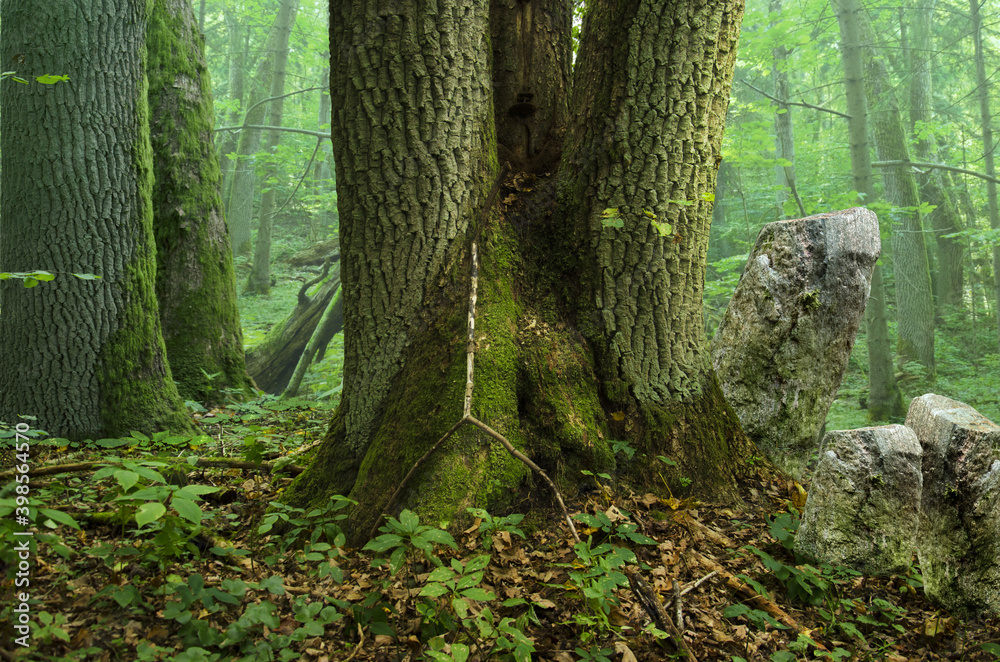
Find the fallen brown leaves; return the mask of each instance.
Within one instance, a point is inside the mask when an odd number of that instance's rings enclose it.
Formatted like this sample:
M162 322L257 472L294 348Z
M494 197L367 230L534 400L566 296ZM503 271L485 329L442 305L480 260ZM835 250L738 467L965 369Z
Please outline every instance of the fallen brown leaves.
M526 540L504 531L493 533L482 587L498 596L489 606L499 616L521 617L526 606L502 607L503 600L524 599L533 605L534 619L524 619L524 635L536 646L535 660L579 660L575 650L588 636L616 662L660 660L686 649L696 660L770 660L777 651L787 651L801 634L814 641L796 659L812 659L838 649L853 660L994 660L978 644L1000 641L1000 618L962 621L935 608L901 578L845 580L837 584L822 609L790 602L783 586L766 572L758 557L741 550L750 544L790 564L795 563L769 534L765 516L802 501L796 484L773 483L755 486L744 507L720 506L652 495L617 494L607 490L566 504L574 512L604 513L614 526L629 521L656 545L630 545L639 561L626 569L637 585L648 586L646 608L636 592L622 587L608 617L616 632L588 630L577 617L586 611L583 594L569 581L576 555L565 527L556 514L536 517ZM299 626L292 607L298 597L361 606L375 591L393 610L387 617L397 636L375 631L347 615L322 633L292 644L299 660L397 662L420 659L428 651L422 633L425 616L417 609L419 593L432 568L422 567L389 578L386 568L371 568L371 555L348 549L340 560L343 582L317 578L314 565L290 555L265 566L253 527L288 479L273 477L263 480L242 469L210 476L215 485L237 491L238 500L220 507L216 522L231 522L230 528L220 532L233 547L252 551L248 558L205 556L159 570L140 569L136 563L110 567L85 551L95 545L129 546L135 544L116 527L98 526L74 536L64 529L64 542L78 553L68 562L43 546L35 566L45 571L32 586L37 612L62 615L69 641L35 642L31 660L63 655L92 646L102 650L92 660L134 659L141 641L178 648L178 622L162 617L166 599L157 592L169 579L200 573L208 586L219 587L225 579L254 582L279 574L283 581L283 594L250 589L237 610L212 614L204 610L195 616L211 619L222 630L249 605L269 600L277 609L278 628L261 630L261 638L293 633ZM95 595L110 583L135 586L150 609L124 609L112 600L95 601ZM455 534L460 552L439 548L438 555L447 564L453 556L464 562L485 551L476 525ZM671 633L682 636L681 643L644 634L652 610L682 624ZM762 611L786 628L756 624L745 616L727 617L722 612L736 603ZM851 622L867 637L862 642L836 623ZM605 530L590 530L595 545L609 539ZM767 587L767 596L759 595L747 578ZM486 603L474 603L472 614L480 613ZM625 547L626 540L609 540Z

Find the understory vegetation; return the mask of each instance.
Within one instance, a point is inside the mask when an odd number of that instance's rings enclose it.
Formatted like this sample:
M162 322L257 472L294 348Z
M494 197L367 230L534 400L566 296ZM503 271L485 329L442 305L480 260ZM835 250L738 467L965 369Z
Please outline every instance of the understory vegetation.
M159 435L76 443L55 439L31 440L31 504L41 525L31 544L30 601L32 660L437 660L645 660L682 658L672 627L684 632L683 648L700 660L1000 660L1000 619L962 621L924 599L917 565L904 575L873 580L843 567L810 566L790 552L804 493L796 483L773 482L754 486L741 509L698 502L683 495L634 494L610 475L581 475L579 492L565 495L582 540L575 544L558 512L492 513L470 508L471 526L451 532L406 510L385 519L378 535L362 549L347 549L338 522L352 505L343 496L310 513L280 504L281 493L324 431L330 405L265 396L254 402L194 415L206 435L194 437ZM0 504L5 540L14 531L15 481L6 481ZM640 597L643 582L662 603L671 625L652 621ZM9 585L19 567L15 551L6 545L1 563ZM4 636L15 641L13 603L3 605ZM4 466L17 460L5 429ZM627 443L615 445L623 459L634 451Z

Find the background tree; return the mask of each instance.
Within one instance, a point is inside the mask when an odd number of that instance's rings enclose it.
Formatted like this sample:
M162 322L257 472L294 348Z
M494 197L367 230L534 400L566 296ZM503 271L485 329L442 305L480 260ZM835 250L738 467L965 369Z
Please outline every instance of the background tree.
M273 67L271 80L268 125L279 128L282 124L285 84L287 73L289 46L289 37L295 18L298 7L298 0L282 0L275 24L275 30L273 38ZM262 196L257 227L257 236L252 269L247 282L246 293L267 294L270 288L271 235L275 208L275 189L268 184L273 173L269 172L264 179L265 189ZM273 129L267 132L265 151L268 156L272 156L280 141L281 132Z
M498 174L495 106L486 49L491 28L486 0L447 0L432 14L407 4L390 13L375 0L333 5L330 26L334 149L340 210L345 339L345 380L342 400L316 460L292 488L290 501L318 503L341 491L360 501L346 524L356 540L363 537L405 472L461 415L465 384L470 242L480 237L481 262L473 415L512 440L565 485L577 484L580 470L615 470L639 483L659 479L651 459L670 454L698 488L717 497L734 495L752 448L720 393L709 363L701 305L711 203L741 13L740 2L596 0L588 6L574 79L572 109L558 181L521 174L505 184L514 195L504 213L494 215L489 194ZM525 480L527 470L466 425L426 464L398 505L420 508L431 521L451 520L468 505L502 507ZM545 117L562 103L555 84L570 59L566 34L551 31L547 47L559 57L524 59L549 70L520 78L534 85L506 111L509 117ZM542 21L569 29L569 2L549 2L522 16L518 29L525 44ZM630 439L644 459L617 467L610 439ZM622 227L602 222L613 207ZM511 163L516 170L534 170L530 161Z
M34 0L4 0L0 8L6 26L0 37L0 55L27 75L61 71L71 82L54 86L2 85L0 140L2 159L0 214L0 263L17 272L43 267L59 275L54 281L32 289L4 280L0 339L0 420L16 421L19 414L38 416L38 425L52 434L73 438L123 435L132 430L191 430L167 363L154 287L156 272L151 203L152 167L149 138L146 77L143 67L147 6L146 0L104 0L88 3L53 3ZM67 275L76 272L98 274L100 281L81 281Z
M212 139L213 114L211 90L203 54L203 43L189 2L153 1L147 35L147 68L155 185L153 191L154 226L157 244L157 295L166 346L172 373L184 398L210 403L223 401L223 389L240 396L254 393L246 370L231 251L220 193L221 177Z

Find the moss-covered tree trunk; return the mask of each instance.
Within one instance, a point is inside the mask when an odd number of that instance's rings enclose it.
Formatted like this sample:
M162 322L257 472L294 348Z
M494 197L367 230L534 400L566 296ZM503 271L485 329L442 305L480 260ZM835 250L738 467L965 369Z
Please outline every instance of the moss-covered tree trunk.
M480 260L472 414L520 447L573 495L583 469L612 472L641 490L660 483L655 456L670 455L680 468L660 471L680 489L679 475L690 476L698 492L731 498L754 450L722 396L710 366L701 306L712 193L743 3L702 0L591 1L573 85L570 123L548 129L567 138L559 176L547 176L532 159L513 159L514 173L503 183L499 206L487 206L497 176L498 116L510 110L494 103L488 54L492 20L520 20L522 32L545 12L567 12L545 23L568 31L570 2L535 3L530 21L517 6L499 0L492 13L486 0L442 0L431 13L420 3L405 4L402 12L381 12L377 0L334 4L331 20L333 131L340 217L345 319L345 379L342 400L315 462L290 489L290 502L325 503L331 493L346 493L359 502L346 523L353 540L361 541L414 461L463 416L472 241L477 243ZM469 506L503 509L535 485L530 472L475 427L463 426L422 467L393 508L414 507L430 522L453 522ZM519 73L531 91L532 119L564 104L568 86L558 84L570 59L567 35L549 29L552 57L513 60L556 70ZM611 440L629 441L639 452L632 462L613 455ZM604 226L602 212L618 207L622 228ZM646 210L675 229L663 236L651 222Z
M157 295L167 352L173 376L183 397L213 404L225 400L223 390L246 395L254 393L246 369L229 237L224 218L220 191L221 177L212 139L213 112L211 90L203 52L203 43L189 1L154 0L147 30L147 67L154 173L153 206L157 253Z
M27 78L48 73L68 74L69 82L52 85L3 85L0 136L2 159L0 262L7 271L45 269L58 274L54 280L29 289L11 280L1 284L3 313L0 317L0 419L13 423L19 414L37 416L37 425L53 434L74 438L110 436L157 429L192 430L167 364L155 292L156 262L151 203L152 167L144 60L147 0L99 0L83 3L54 3L47 0L5 0L0 7L4 22L0 54ZM81 281L69 275L74 272L98 274L100 281Z

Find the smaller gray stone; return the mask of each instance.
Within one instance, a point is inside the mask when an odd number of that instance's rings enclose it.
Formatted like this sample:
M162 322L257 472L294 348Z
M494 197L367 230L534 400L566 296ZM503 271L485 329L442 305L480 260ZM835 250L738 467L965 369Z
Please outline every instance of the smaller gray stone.
M986 612L1000 613L1000 428L966 404L936 394L928 394L912 400L905 423L916 433L923 449L923 488L917 550L926 594L945 608L968 615Z
M866 575L900 574L910 566L916 547L922 481L921 468L921 447L914 432L900 424L851 430L828 432L823 439L819 461L810 489L794 544L795 551L812 561L851 566Z

